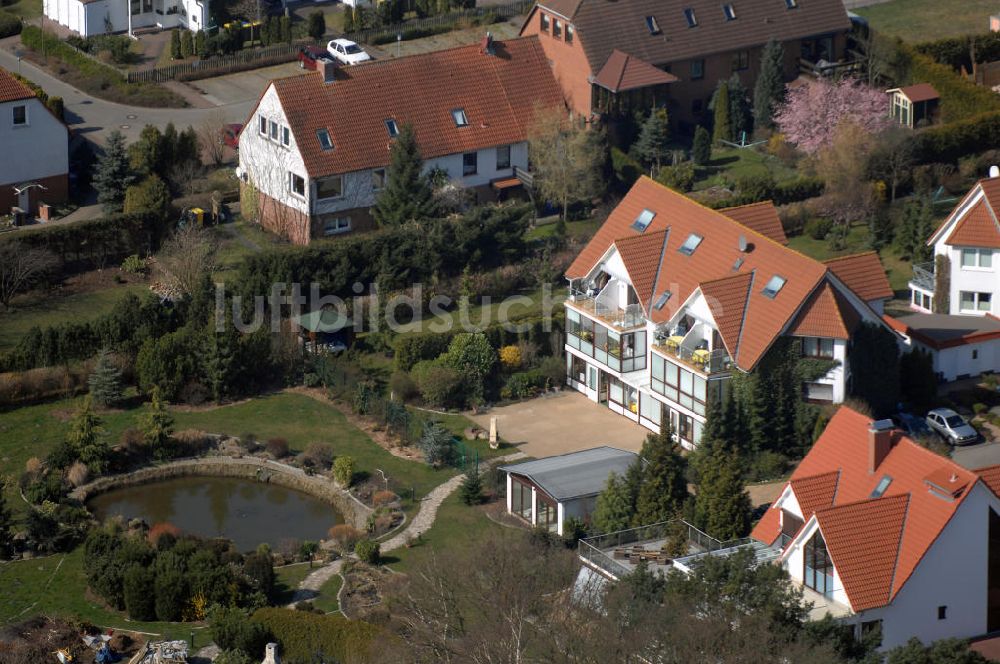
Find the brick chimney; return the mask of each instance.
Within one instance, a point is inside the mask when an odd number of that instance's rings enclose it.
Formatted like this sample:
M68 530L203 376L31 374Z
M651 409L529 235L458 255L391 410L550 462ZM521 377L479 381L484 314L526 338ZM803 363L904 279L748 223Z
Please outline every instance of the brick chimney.
M265 650L265 657L262 664L280 664L280 659L277 653L277 643L267 643Z
M327 59L318 60L319 70L323 77L324 84L329 84L334 82L337 65L334 61Z
M874 473L892 449L893 428L894 426L891 420L886 419L873 422L869 425L869 463L868 465L869 473Z
M487 32L481 41L480 47L481 53L491 56L495 54L493 39L491 32Z

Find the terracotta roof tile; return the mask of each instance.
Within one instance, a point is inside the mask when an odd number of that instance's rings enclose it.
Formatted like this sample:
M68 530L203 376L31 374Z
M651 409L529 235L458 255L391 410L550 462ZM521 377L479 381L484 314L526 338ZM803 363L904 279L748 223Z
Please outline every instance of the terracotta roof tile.
M810 514L818 510L827 508L833 505L836 494L840 473L839 469L809 477L798 478L790 482L797 501L804 514Z
M1000 248L1000 227L989 204L988 199L984 198L975 204L958 222L945 241L948 245L993 248Z
M754 272L748 272L725 277L714 281L704 282L700 285L701 291L707 302L724 344L731 357L737 356L747 303L754 280Z
M898 431L892 431L892 448L873 473L869 471L869 417L842 405L835 414L820 437L793 473L790 481L793 486L801 480L840 470L833 506L816 512L834 564L840 574L847 594L855 611L882 605L896 596L971 490L978 476L952 461L914 443ZM966 486L951 500L944 499L929 490L928 479L953 476L956 483ZM774 518L759 523L752 535L760 541L773 542L778 534ZM999 466L979 471L986 478L1000 486ZM891 479L881 498L871 498L873 490L885 476ZM898 527L902 527L897 546L892 543L892 534ZM897 527L903 501L907 497L904 517ZM776 505L768 511L778 512Z
M864 253L830 259L824 262L834 274L840 280L863 300L868 301L880 299L893 298L894 292L890 285L884 268L876 251L871 251Z
M889 602L910 498L906 493L873 500L867 500L828 508L815 513L833 564L849 597L852 609L856 612L883 606Z
M10 102L33 98L37 95L26 85L14 77L11 73L0 67L0 103Z
M770 200L742 206L720 209L719 212L765 236L783 245L787 245L788 241L776 209Z
M770 546L776 541L781 533L780 513L780 509L768 509L755 526L750 536L755 539L764 543Z
M940 95L932 85L928 83L921 83L901 88L898 90L912 102L916 103L940 98Z
M493 42L494 55L483 54L479 43L338 70L335 82L324 84L321 71L273 81L310 178L385 166L388 162L390 142L384 120L393 118L399 124L412 123L424 159L524 141L539 108L558 108L562 103L561 93L536 37ZM323 150L315 132L323 127L329 131L335 149ZM469 125L457 128L450 112L463 108Z
M675 75L657 68L638 58L615 49L594 78L595 83L615 93L656 85L668 84L679 80Z
M828 282L824 282L809 298L798 314L788 331L790 335L806 337L820 337L846 340L861 321L860 316L841 293Z
M975 471L987 486L995 495L1000 496L1000 464L977 469Z
M668 234L665 229L647 234L633 236L616 240L615 245L621 257L632 283L633 288L645 310L650 310L657 275L660 265L666 239Z

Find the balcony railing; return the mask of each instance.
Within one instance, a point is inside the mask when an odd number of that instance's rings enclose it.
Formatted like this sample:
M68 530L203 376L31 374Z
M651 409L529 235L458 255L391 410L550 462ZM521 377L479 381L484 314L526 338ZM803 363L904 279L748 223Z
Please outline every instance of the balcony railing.
M913 265L913 277L911 282L923 289L933 292L935 289L935 267L933 262L928 262Z
M609 305L591 292L586 292L570 289L570 297L567 302L584 312L599 318L610 326L618 330L625 330L644 326L646 321L640 304L632 304L622 308L615 305Z
M669 539L678 523L686 531L687 541L690 548L697 552L714 551L727 545L682 520L671 520L649 525L586 538L578 541L578 556L585 562L598 569L605 571L617 580L631 573L631 567L612 558L614 549L639 542L651 542Z
M675 358L702 373L709 375L731 371L732 367L732 361L725 348L720 348L709 351L705 349L694 349L678 344L673 344L665 340L654 343L654 348L669 357Z

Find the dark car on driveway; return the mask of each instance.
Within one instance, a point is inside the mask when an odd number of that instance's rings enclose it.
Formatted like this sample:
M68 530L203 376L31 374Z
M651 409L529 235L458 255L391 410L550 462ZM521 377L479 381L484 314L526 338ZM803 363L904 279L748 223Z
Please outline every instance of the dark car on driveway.
M315 70L319 67L319 63L322 61L334 62L332 57L325 48L318 46L305 46L300 49L298 57L300 68Z

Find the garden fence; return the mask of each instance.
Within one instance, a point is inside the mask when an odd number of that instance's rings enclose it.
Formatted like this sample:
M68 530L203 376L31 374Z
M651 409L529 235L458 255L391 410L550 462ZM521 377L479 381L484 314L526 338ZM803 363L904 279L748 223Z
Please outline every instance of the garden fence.
M371 44L380 44L395 41L400 34L404 40L445 31L463 20L476 21L492 16L496 20L506 20L525 13L534 5L534 0L518 0L507 4L464 9L424 18L412 19L403 23L375 27L351 32L347 36L356 42Z
M127 72L127 82L132 83L160 83L172 80L192 80L230 73L247 69L290 61L296 58L301 45L297 43L290 44L282 43L259 48L246 49L232 54L212 57L188 63L181 63L145 70Z

